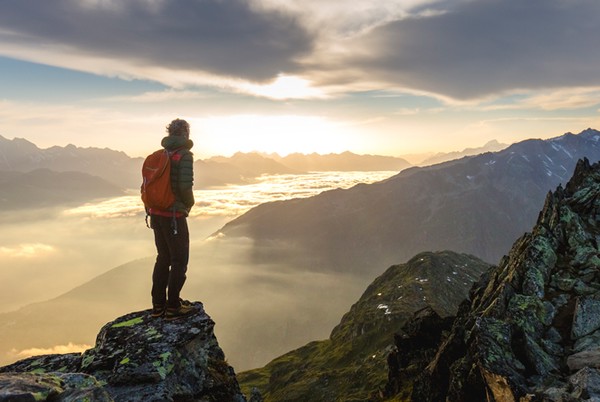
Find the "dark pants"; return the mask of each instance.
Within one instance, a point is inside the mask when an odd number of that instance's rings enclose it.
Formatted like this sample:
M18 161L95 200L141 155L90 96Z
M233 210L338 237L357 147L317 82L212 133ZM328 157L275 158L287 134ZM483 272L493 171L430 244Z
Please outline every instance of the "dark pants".
M186 217L176 218L177 230L177 234L174 233L174 219L170 217L151 215L151 226L154 232L156 248L158 253L153 273L152 299L153 305L158 306L179 307L180 303L180 292L185 282L187 267L189 259L189 235Z

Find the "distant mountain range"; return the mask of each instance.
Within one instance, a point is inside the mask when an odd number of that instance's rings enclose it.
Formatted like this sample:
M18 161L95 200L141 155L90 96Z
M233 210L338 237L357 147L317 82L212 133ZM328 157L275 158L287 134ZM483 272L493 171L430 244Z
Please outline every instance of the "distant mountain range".
M195 163L195 172L196 188L202 187L221 186L228 184L247 184L255 182L257 178L263 175L292 174L298 174L304 172L293 169L278 162L268 157L255 153L237 153L230 157L217 156L204 160L200 160Z
M569 133L549 140L528 140L515 144L500 152L483 154L421 168L410 168L384 181L367 185L358 185L350 189L328 191L314 197L262 204L227 224L218 233L221 240L238 237L252 238L255 243L253 257L256 262L272 260L274 249L281 247L281 259L294 259L297 255L312 256L305 269L320 271L368 272L379 266L388 266L398 261L404 261L421 251L448 249L475 255L489 262L497 261L509 248L515 238L532 225L547 192L569 179L578 158L587 157L594 162L600 159L600 132L589 128L577 135Z
M412 166L408 161L400 157L372 155L358 155L350 152L323 155L295 153L282 157L277 154L262 154L253 153L237 153L229 157L218 156L195 161L195 188L202 188L223 186L229 184L247 184L255 182L260 175L297 174L315 171L401 171ZM28 172L38 169L48 169L58 172L74 171L99 177L119 187L133 189L138 188L140 183L140 171L143 158L131 158L123 152L107 149L77 147L71 144L64 147L54 146L43 150L25 139L17 138L10 140L0 136L0 171L9 171ZM469 148L459 152L439 153L428 158L419 164L432 164L473 154L497 150L507 146L494 140L479 148Z
M461 158L467 156L471 156L480 154L488 152L496 152L507 148L510 144L504 144L500 143L496 140L491 140L481 147L473 148L467 148L461 151L450 152L442 153L437 153L429 157L418 163L419 166L427 166Z
M116 151L106 148L81 148L70 144L64 147L55 146L45 149L40 149L34 144L24 139L18 138L10 140L0 136L0 171L8 171L29 172L39 169L47 169L57 172L79 172L99 177L122 188L138 188L140 181L141 158L131 158L123 152Z
M400 171L412 165L404 159L399 157L371 155L359 155L349 152L345 152L340 154L331 154L321 155L316 153L306 154L295 153L282 157L276 154L269 155L269 157L282 164L298 171Z
M13 171L0 171L0 210L4 211L28 208L39 208L58 205L71 205L85 202L96 198L115 197L124 194L120 188L98 177L78 172L57 172L46 169L37 169L26 173Z
M262 155L258 153L237 153L230 157L215 156L204 160L198 159L195 163L195 188L222 186L229 184L247 184L255 182L260 175L298 174L310 171L378 171L382 170L399 171L411 165L403 159L385 156L361 155L347 152L340 154L317 155L294 154L283 158L277 155ZM106 148L83 148L72 145L42 149L25 139L17 138L10 140L0 136L0 171L29 172L38 169L48 169L58 172L74 171L99 177L122 188L134 189L139 187L141 179L141 166L144 158L132 158L124 153Z

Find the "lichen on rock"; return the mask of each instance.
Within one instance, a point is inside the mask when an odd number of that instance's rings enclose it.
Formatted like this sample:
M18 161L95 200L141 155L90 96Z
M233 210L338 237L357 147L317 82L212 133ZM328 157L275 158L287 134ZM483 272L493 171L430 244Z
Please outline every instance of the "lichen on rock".
M407 379L414 382L411 401L565 401L600 400L600 247L600 162L592 165L585 159L578 162L573 177L566 186L549 194L534 229L517 240L509 254L479 282L470 291L470 301L461 308L450 333L437 349L436 356L416 378Z
M204 402L241 402L246 400L240 391L234 371L228 364L213 332L214 322L205 312L201 303L197 302L193 304L197 310L192 316L172 321L151 317L149 310L128 314L105 325L98 334L95 347L81 354L53 355L31 358L0 368L0 380L11 382L13 389L28 387L33 378L47 384L50 379L56 379L56 387L45 386L46 394L39 394L37 400L51 400L48 398L62 398L72 394L84 392L87 401L169 401L180 400ZM44 374L32 374L41 370Z

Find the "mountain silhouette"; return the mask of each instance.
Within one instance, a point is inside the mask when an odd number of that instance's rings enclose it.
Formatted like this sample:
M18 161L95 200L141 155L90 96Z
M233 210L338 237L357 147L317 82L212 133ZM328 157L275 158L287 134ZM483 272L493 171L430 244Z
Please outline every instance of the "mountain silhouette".
M47 169L58 172L80 172L99 177L121 188L140 188L142 158L131 158L123 152L116 151L106 148L81 148L70 144L64 147L56 146L45 149L40 149L34 144L24 139L18 138L10 140L0 136L0 171L7 171L28 172L38 169Z
M271 158L255 153L246 153L238 152L230 157L226 157L218 156L210 158L206 161L210 161L222 163L227 163L237 167L248 177L256 177L265 174L293 174L302 172L305 170L297 170L291 167L281 163Z
M325 155L313 154L293 154L283 158L277 155L261 155L255 152L247 153L239 152L229 157L218 156L195 160L195 185L197 189L223 186L231 184L235 185L254 183L261 175L292 174L306 173L308 171L363 171L382 170L399 171L411 165L401 158L372 155L357 155L349 152ZM141 182L141 169L143 158L133 158L119 151L89 147L85 148L69 145L62 147L58 146L42 149L25 139L17 138L10 140L0 136L0 171L28 172L38 169L48 169L58 172L75 171L97 176L121 188L138 189Z
M0 197L0 211L13 210L27 208L39 208L58 205L75 205L101 198L116 197L124 194L123 190L117 186L101 178L78 172L57 172L46 169L37 169L26 173L14 171L0 171L0 186L2 190Z
M506 144L502 144L495 140L491 140L485 144L481 147L475 148L467 148L461 151L438 153L425 159L418 164L421 166L426 166L446 162L452 160L458 159L466 156L470 156L488 152L496 152L506 148L510 145Z
M382 182L358 185L350 189L328 191L314 197L261 204L227 224L217 233L222 240L239 237L251 238L255 243L253 258L257 262L272 258L275 249L281 249L281 258L293 260L300 255L312 256L304 268L316 270L366 272L378 266L388 266L407 259L421 251L449 249L474 255L488 262L498 261L517 237L533 224L547 192L570 177L578 159L584 157L594 161L600 159L600 132L589 128L576 136L570 133L548 140L527 140L513 145L502 151L478 155L427 167L410 168Z
M273 155L272 158L286 166L301 171L400 171L411 166L411 164L402 158L396 157L372 155L358 155L348 151L338 154L331 154L321 155L316 153L308 154L293 153L284 157Z

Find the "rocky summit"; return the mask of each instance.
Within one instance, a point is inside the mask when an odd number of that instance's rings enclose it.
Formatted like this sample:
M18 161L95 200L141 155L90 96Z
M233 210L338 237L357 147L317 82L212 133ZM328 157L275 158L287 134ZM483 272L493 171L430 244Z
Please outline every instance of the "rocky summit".
M95 347L81 354L49 355L34 357L0 368L0 401L87 401L91 402L118 401L163 401L240 402L245 401L237 382L234 371L228 364L213 332L214 322L205 312L201 303L195 302L196 313L188 317L170 321L151 317L150 311L131 313L105 325L98 334Z
M553 193L548 194L545 204L532 231L516 241L509 254L471 289L469 302L463 303L448 335L440 338L438 345L413 343L409 354L402 346L410 343L406 338L397 343L399 354L389 362L389 389L404 393L402 400L423 401L526 401L566 402L600 401L600 162L592 165L585 159L578 162L574 175L565 188L560 187ZM414 331L409 335L413 340L420 339L430 331L430 325L423 325L421 331ZM412 324L416 324L423 317L415 317Z

